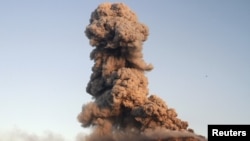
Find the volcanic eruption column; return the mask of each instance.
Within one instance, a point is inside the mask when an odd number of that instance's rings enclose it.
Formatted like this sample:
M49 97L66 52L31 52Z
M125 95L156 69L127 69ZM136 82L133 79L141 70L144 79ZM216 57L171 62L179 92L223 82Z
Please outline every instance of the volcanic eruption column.
M90 23L86 28L85 33L90 41L90 45L94 47L94 48L90 55L91 60L94 60L94 65L92 68L92 73L89 81L86 90L94 99L93 101L83 105L81 113L77 116L83 127L93 126L94 130L92 134L100 136L110 135L119 131L125 132L142 133L148 130L154 130L158 128L173 130L188 130L188 123L177 118L177 114L174 109L168 107L163 100L155 95L149 95L147 78L145 77L144 73L153 69L152 65L148 64L143 60L142 47L144 41L146 40L149 33L147 26L139 22L135 13L130 10L124 3L102 3L91 13Z

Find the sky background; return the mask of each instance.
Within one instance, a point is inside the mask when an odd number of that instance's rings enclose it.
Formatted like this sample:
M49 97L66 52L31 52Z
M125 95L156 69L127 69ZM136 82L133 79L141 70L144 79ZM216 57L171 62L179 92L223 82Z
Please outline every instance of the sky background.
M144 44L144 58L147 63L152 63L154 67L152 71L147 73L150 94L156 94L164 100L168 106L175 109L180 119L189 122L189 127L199 134L207 136L207 124L250 124L250 15L250 0L209 0L205 1L195 0L163 0L145 1L125 0L108 2L123 2L131 8L137 15L140 21L149 27L149 38ZM52 132L60 135L67 140L73 141L77 133L89 133L88 129L82 128L76 118L81 111L82 105L92 100L85 90L91 74L91 68L94 62L89 59L89 55L92 49L87 38L84 33L85 28L89 23L90 15L100 3L105 2L101 0L86 1L82 0L21 0L0 0L0 136L14 130L21 130L26 133L39 135L45 132Z

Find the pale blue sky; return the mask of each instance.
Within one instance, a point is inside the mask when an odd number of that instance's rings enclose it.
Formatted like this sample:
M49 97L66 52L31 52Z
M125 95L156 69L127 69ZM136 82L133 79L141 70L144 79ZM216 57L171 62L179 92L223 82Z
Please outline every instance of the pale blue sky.
M250 8L250 2L246 0L209 0L205 1L195 0L161 0L141 1L125 0L109 2L123 2L131 8L137 15L140 21L148 26L150 34L144 45L144 60L154 65L154 69L146 74L148 77L150 94L155 94L162 98L168 105L177 111L178 117L189 122L190 127L200 134L207 136L207 124L250 124ZM81 127L76 118L81 109L82 104L86 103L92 99L86 92L85 88L89 80L93 63L88 57L92 48L83 32L88 24L91 12L103 1L92 0L87 1L73 0L22 0L0 0L0 7L0 133L17 128L29 133L39 134L45 131L51 131L71 140L80 132L88 132Z

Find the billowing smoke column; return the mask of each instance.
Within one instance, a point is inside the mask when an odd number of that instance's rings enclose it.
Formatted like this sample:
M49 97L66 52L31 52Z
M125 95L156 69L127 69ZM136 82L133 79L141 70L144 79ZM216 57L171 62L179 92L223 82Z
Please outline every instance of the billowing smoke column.
M147 39L149 32L147 26L139 22L135 13L134 13L123 3L104 3L99 5L97 9L92 12L89 25L87 26L85 31L86 35L90 41L91 46L95 47L91 53L90 58L94 61L94 65L92 68L92 74L86 90L89 94L93 96L94 101L87 104L82 107L82 112L78 115L78 119L82 124L83 127L94 127L94 130L89 140L98 140L99 137L103 137L103 141L105 136L111 138L107 140L115 140L114 133L117 137L126 134L143 135L152 131L159 130L159 129L179 131L184 130L188 132L188 123L177 118L177 114L174 109L168 107L164 101L155 95L149 95L147 78L145 77L144 73L153 69L152 65L146 63L143 59L142 49L143 42Z

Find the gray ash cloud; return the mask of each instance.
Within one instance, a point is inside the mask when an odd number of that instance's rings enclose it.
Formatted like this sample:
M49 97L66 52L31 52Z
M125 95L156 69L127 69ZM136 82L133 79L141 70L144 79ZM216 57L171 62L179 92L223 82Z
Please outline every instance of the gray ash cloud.
M84 105L83 105L81 113L77 116L79 121L83 127L93 127L93 132L86 140L92 141L100 139L105 140L121 140L125 137L132 136L136 137L137 139L146 137L157 130L186 132L190 133L188 135L193 136L192 129L188 130L188 122L179 119L176 112L173 108L169 108L162 99L155 95L150 95L148 89L148 81L145 72L153 69L152 65L145 62L143 58L143 42L147 40L149 33L148 27L144 24L140 23L136 15L129 7L122 3L102 3L92 12L89 25L86 28L85 33L93 49L89 58L95 62L92 68L92 73L86 89L88 94L92 95L94 100Z

